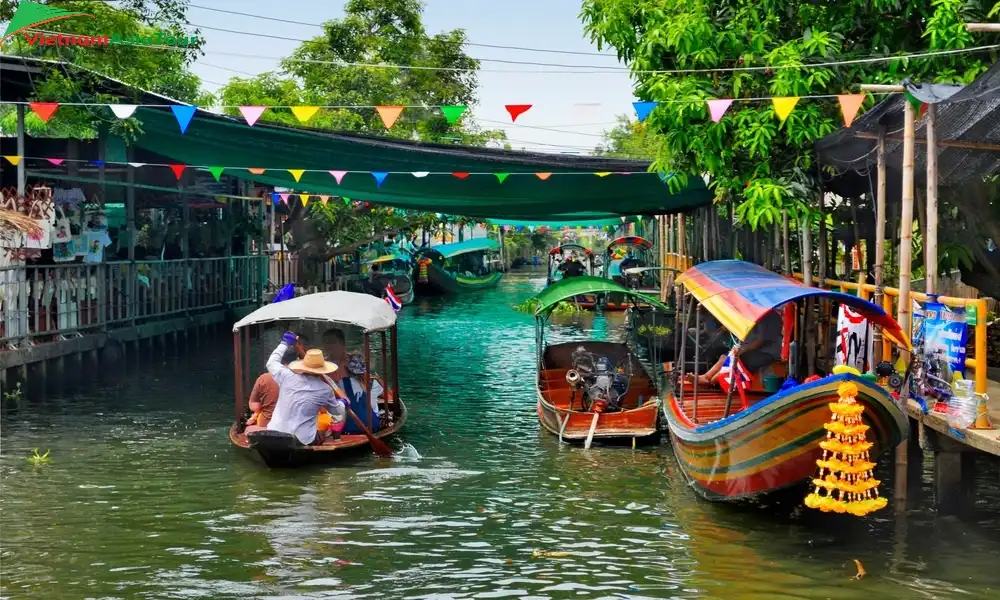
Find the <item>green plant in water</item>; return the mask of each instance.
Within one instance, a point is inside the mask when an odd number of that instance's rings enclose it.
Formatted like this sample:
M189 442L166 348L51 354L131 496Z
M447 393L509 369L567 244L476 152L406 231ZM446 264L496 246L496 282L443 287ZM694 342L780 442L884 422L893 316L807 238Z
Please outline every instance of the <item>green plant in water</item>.
M32 455L27 458L27 461L31 463L36 466L44 464L49 464L52 460L49 458L50 450L46 450L45 454L39 454L39 450L35 448Z
M21 384L19 381L12 391L4 393L3 396L4 401L9 402L17 402L21 400L23 395L21 388Z
M641 325L638 329L639 334L644 335L667 336L672 330L666 326L661 326Z
M520 312L534 314L538 307L539 301L537 297L532 297L523 302L513 306L514 310Z
M560 302L552 309L551 314L561 316L574 314L582 311L576 303L567 301Z

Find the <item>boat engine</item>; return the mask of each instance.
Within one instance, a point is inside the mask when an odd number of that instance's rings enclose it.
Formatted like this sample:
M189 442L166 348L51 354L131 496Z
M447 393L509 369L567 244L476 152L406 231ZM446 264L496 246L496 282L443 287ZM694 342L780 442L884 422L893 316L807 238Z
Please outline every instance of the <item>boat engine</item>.
M621 411L620 400L628 390L630 376L626 374L624 368L616 367L607 356L596 356L580 346L572 354L573 368L567 372L567 381L571 386L583 388L583 406L592 412Z

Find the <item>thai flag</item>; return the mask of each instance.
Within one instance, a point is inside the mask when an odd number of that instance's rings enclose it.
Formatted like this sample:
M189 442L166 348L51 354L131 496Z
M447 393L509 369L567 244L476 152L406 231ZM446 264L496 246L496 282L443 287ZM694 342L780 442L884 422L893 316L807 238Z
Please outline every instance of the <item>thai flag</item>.
M401 301L397 297L392 289L391 285L387 285L386 290L385 288L386 295L385 299L390 306L394 311L398 311L401 309L402 305Z
M720 370L719 384L725 394L729 393L730 380L734 378L736 389L740 396L743 408L747 408L746 391L749 387L752 380L751 376L740 359L735 359L735 378L732 373L733 357L732 350L727 356Z

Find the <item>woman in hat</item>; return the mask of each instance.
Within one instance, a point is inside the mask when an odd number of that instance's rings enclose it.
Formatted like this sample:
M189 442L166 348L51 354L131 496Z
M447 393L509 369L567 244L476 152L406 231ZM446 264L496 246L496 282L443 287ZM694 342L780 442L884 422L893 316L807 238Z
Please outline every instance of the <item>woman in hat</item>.
M286 332L266 363L267 369L279 387L279 397L267 429L292 434L304 445L317 445L323 443L326 436L317 431L317 420L320 409L324 409L337 421L343 421L346 413L344 400L336 397L328 377L338 369L337 365L324 359L323 351L316 349L309 349L303 358L292 362L286 367L281 360L288 348L294 346L298 338L293 332Z

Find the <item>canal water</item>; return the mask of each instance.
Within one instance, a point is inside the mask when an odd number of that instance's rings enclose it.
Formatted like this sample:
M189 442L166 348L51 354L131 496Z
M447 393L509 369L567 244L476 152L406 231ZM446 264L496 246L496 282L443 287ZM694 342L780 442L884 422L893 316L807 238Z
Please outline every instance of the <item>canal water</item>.
M509 308L543 286L542 275L511 274L496 291L453 299L418 302L401 313L401 377L411 417L396 446L403 452L391 461L364 455L336 468L270 472L230 449L226 433L232 412L231 345L226 337L183 356L158 360L69 396L5 404L0 452L0 596L13 599L256 598L281 599L332 598L831 598L1000 598L1000 494L997 471L982 471L976 510L962 519L937 517L932 505L929 467L912 493L911 509L898 521L889 509L864 520L828 517L788 505L736 507L703 503L685 485L667 444L642 448L559 446L553 436L540 432L535 412L533 319ZM615 336L616 325L599 316L558 328L549 337ZM50 452L50 463L36 466L27 460L34 448ZM276 335L260 341L260 353L276 342ZM868 573L857 581L855 559Z

